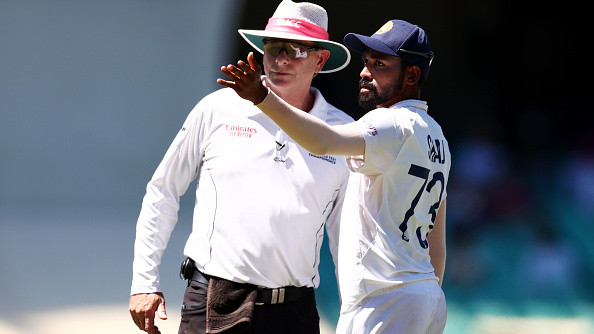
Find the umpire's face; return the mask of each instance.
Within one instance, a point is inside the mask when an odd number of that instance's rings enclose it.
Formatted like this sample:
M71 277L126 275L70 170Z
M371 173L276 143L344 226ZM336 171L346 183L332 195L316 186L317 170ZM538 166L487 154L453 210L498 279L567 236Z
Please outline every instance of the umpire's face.
M307 56L304 57L302 52L296 52L301 56L295 57L293 52L290 56L284 48L276 56L264 50L263 61L263 67L269 83L272 84L272 88L282 89L302 87L310 87L314 74L319 72L322 68L330 55L329 51L324 49L308 50L307 47L320 47L316 43L308 41L280 40L275 41L290 43L286 48L303 46L302 50L307 50Z

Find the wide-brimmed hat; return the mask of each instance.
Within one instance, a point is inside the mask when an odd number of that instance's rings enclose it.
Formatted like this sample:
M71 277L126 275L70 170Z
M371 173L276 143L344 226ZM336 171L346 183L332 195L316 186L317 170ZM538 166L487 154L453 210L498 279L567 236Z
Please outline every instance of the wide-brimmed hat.
M384 24L380 29L370 36L352 33L348 33L344 38L344 43L351 49L363 53L368 48L387 54L403 58L413 65L420 67L423 78L427 78L434 54L431 50L428 37L424 30L418 26L402 20L391 20Z
M288 0L283 0L269 20L267 25L264 30L252 30L238 29L239 34L251 45L261 53L263 53L263 38L274 38L292 40L311 41L330 51L330 56L323 67L320 73L328 73L340 70L347 66L350 61L351 56L349 51L344 45L329 40L328 27L328 18L326 10L322 7L313 3L303 2L298 3Z

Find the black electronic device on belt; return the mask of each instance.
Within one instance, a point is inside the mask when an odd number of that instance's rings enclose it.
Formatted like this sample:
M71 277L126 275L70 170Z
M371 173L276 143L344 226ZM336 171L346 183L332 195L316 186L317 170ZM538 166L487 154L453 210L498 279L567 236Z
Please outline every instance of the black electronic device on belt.
M181 265L180 272L180 278L184 280L188 280L192 279L193 276L196 269L195 263L191 258L187 257L182 263Z

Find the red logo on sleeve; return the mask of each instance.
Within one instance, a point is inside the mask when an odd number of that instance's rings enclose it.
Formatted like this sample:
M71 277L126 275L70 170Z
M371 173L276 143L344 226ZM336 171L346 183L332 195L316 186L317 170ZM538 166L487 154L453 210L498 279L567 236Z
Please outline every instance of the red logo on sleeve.
M378 132L375 126L371 123L367 121L363 120L363 122L366 126L367 124L368 129L372 131L369 133L373 136L375 136L379 133Z

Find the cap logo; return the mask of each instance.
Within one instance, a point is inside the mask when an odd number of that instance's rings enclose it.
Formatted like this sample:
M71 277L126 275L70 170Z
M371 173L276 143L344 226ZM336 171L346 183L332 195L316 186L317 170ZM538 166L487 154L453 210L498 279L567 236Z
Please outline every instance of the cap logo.
M386 33L392 29L394 25L392 21L389 21L383 25L375 34L382 34Z
M279 18L278 22L276 22L280 25L283 25L292 26L296 28L300 28L301 26L301 21L300 21L293 19L289 19Z
M321 27L315 24L305 21L297 19L271 17L264 31L272 31L289 33L306 37L315 38L325 40L329 40L329 36L328 32Z

